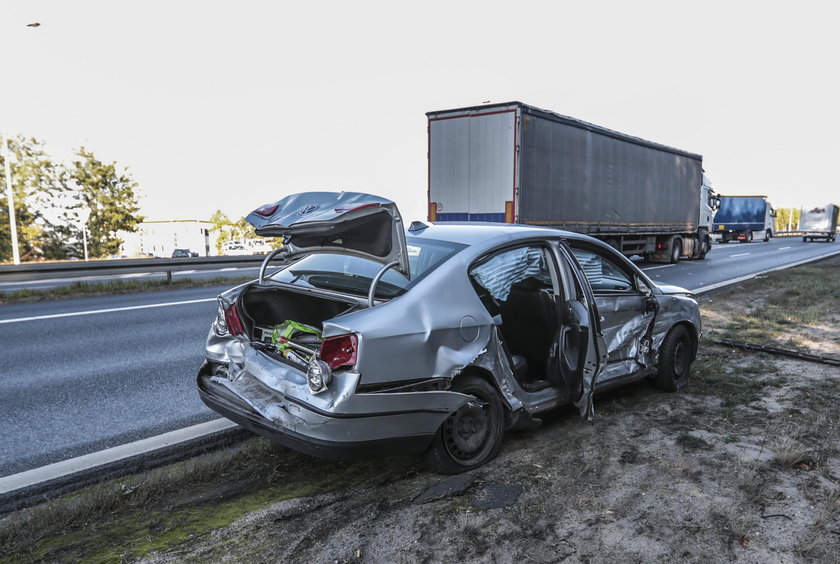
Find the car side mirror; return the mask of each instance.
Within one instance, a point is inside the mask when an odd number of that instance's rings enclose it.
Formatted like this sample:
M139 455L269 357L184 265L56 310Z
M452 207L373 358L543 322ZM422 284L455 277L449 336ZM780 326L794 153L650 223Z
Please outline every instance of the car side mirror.
M649 286L637 275L635 280L637 288L646 296L651 296L653 292Z

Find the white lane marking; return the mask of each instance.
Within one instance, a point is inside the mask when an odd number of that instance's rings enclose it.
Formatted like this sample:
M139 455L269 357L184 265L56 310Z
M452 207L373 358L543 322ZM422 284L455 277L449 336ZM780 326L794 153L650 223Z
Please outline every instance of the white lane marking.
M731 258L745 256L752 254L748 252L746 253L741 253L730 255L728 256Z
M183 301L141 305L137 306L133 306L74 312L17 318L0 320L0 324L6 324L30 321L70 317L88 315L117 312L164 307L175 306L217 301L216 298L204 298L206 299L189 300Z
M787 246L786 247L782 247L777 250L786 250L791 248L793 247Z
M234 271L239 269L236 267L227 267L225 268L220 269L221 272L230 271Z
M16 474L0 478L0 495L51 480L145 453L235 427L236 424L226 419L218 419L126 444L55 463Z
M678 264L666 264L668 265L663 265L650 267L644 268L641 270L646 271L653 270L663 268L676 266Z
M732 279L690 290L693 294L700 294L730 285L752 279L760 275L790 268L832 257L836 255L840 254L840 250L824 255L813 257L789 264L776 267L760 272Z

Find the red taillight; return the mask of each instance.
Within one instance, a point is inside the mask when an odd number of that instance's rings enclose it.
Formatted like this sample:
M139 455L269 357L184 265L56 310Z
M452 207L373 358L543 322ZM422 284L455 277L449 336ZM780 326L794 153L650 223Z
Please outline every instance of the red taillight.
M255 210L254 209L254 213L265 217L269 217L274 214L278 207L278 204L266 204Z
M663 250L667 248L667 245L663 243L657 243L656 247L658 251L659 250Z
M235 305L231 305L224 310L225 322L229 332L233 335L238 335L244 333L244 327L238 315Z
M356 335L348 334L324 339L321 346L320 359L328 364L331 370L336 370L343 367L351 367L356 364L357 356L357 348L358 340Z

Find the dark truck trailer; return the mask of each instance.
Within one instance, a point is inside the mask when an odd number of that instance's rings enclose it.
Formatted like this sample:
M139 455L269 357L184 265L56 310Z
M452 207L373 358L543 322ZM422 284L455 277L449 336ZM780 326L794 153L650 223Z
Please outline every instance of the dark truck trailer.
M806 212L801 213L799 224L799 228L803 235L803 241L805 242L817 239L823 239L827 242L833 242L836 238L836 233L838 221L838 206L832 204L828 204L821 208L815 208Z
M627 255L642 255L652 260L676 262L680 258L703 258L711 246L710 230L715 196L703 173L702 156L644 140L515 101L427 113L429 141L429 221L490 221L550 226L599 237Z
M764 242L768 242L773 235L775 211L764 195L720 195L720 206L714 217L713 233L720 236L720 242L725 243L736 240L740 242L750 242L757 237L762 238Z

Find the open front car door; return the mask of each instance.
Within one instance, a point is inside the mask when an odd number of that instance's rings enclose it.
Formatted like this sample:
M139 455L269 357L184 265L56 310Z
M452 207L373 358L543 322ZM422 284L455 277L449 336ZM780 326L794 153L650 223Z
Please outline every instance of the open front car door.
M590 419L594 416L593 397L595 382L606 366L608 357L606 343L603 337L594 296L585 276L572 258L571 250L561 241L559 245L564 300L562 304L558 304L560 324L550 361L550 366L570 392L570 398L583 416Z

